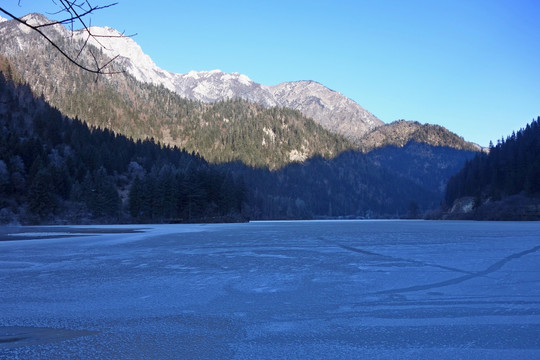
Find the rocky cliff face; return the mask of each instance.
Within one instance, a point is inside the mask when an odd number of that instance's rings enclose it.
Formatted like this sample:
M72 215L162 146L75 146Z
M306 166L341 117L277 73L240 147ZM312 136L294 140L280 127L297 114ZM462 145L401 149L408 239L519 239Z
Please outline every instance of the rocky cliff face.
M312 118L325 128L331 131L342 135L354 142L358 141L366 132L383 124L383 122L352 100L335 91L331 90L319 83L312 81L300 81L296 82L286 82L275 86L267 87L280 106L287 107L297 110L307 116Z

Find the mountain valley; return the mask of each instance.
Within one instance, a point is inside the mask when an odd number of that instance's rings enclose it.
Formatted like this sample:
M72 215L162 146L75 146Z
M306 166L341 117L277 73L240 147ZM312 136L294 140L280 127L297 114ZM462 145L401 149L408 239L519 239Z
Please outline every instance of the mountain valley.
M78 58L82 63L89 64L96 60L108 62L114 50L121 55L112 65L114 70L126 70L122 74L96 76L74 66L35 33L12 21L0 22L0 53L4 57L6 78L28 84L34 94L52 105L67 117L87 124L94 131L111 131L135 142L147 141L161 148L174 148L204 159L221 172L242 180L246 188L245 202L240 211L248 218L309 218L331 216L392 217L415 216L437 207L442 199L446 180L480 149L440 126L401 121L386 125L352 100L313 81L299 81L270 86L258 84L241 74L227 74L217 70L174 74L158 68L131 38L104 38L105 48L100 49L88 44ZM80 33L70 31L59 24L46 28L47 34L71 53L75 53L84 43ZM119 178L106 167L107 174L116 181L123 203L124 221L148 221L148 211L127 214L130 195L137 177L130 177L120 186ZM31 14L24 19L37 23L48 21L43 15ZM117 34L116 30L101 27L95 32ZM12 159L4 158L9 173ZM159 170L146 167L144 173L149 174ZM24 164L26 171L33 165L29 159ZM164 217L152 217L152 221L165 221ZM116 169L118 174L126 172L128 168Z

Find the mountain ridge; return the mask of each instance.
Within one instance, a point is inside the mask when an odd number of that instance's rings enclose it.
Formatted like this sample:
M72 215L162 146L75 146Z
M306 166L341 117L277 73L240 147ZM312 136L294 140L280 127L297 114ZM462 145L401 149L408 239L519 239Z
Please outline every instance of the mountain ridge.
M303 80L283 83L272 86L257 84L247 76L239 73L228 74L218 70L174 74L159 68L134 40L109 27L92 27L92 31L98 35L105 35L98 45L93 38L88 39L89 46L99 45L101 50L98 54L105 62L119 51L119 56L113 65L115 70L123 69L141 84L155 84L160 82L165 89L182 88L174 93L184 98L214 104L226 99L241 98L270 109L277 107L295 109L308 118L319 119L318 124L331 133L346 137L356 147L365 152L387 145L402 147L409 141L425 142L437 146L449 146L464 150L480 150L443 127L407 121L385 124L376 119L368 123L370 130L355 119L363 116L369 118L370 113L351 100L313 80ZM212 111L212 121L191 119L191 125L178 123L190 110L183 110L179 113L171 113L170 101L176 102L175 98L169 94L133 83L123 75L107 76L97 84L86 74L70 69L63 63L57 63L55 50L36 50L40 43L40 36L15 21L0 24L0 33L4 38L0 43L0 50L11 58L17 59L20 74L35 87L36 92L42 94L69 116L94 117L93 124L109 128L115 121L114 116L123 116L128 122L114 124L114 130L138 138L152 137L162 142L199 152L211 161L233 161L241 158L227 157L219 159L214 154L224 149L211 144L211 139L203 140L211 147L211 153L200 147L201 137L195 134L210 124L219 127L211 131L225 145L225 141L234 141L234 137L224 141L222 131L227 132L231 118L217 119L220 115ZM81 46L89 35L83 30L70 31L60 24L42 28L60 41L72 47ZM301 161L317 153L310 149L316 136L300 131L309 138L299 141L297 147L290 147L282 153L280 162ZM259 137L260 145L250 144L260 150L275 151L270 145L276 145L271 140L282 125L271 125L267 122L250 137ZM83 98L109 114L96 117L84 103L77 105L74 96ZM144 103L151 104L148 91L167 100L159 99L159 108L153 107L154 114L147 113L142 107ZM351 145L339 145L334 149L327 146L320 155L333 156ZM40 14L29 14L23 19L35 23L45 23L50 20ZM104 103L110 103L112 97L121 102L124 109L105 110ZM247 111L239 111L249 118L262 112L252 107ZM293 133L280 131L282 137L277 144L291 143L286 137ZM208 112L208 108L196 104L197 111ZM148 129L143 131L138 124L148 123ZM99 101L89 94L98 90ZM88 55L80 59L89 62L94 60ZM306 120L295 121L298 126ZM250 166L263 164L250 162ZM239 154L233 147L230 152ZM274 163L269 166L275 168L278 164ZM287 116L296 117L289 112Z
M256 83L246 75L238 73L226 73L220 70L200 71L193 71L183 74L175 73L159 68L154 62L131 37L127 36L110 27L91 27L90 31L99 36L99 41L92 37L88 38L87 30L76 30L72 32L61 25L57 24L43 29L50 32L55 31L74 42L86 42L99 48L108 59L118 56L115 61L116 68L122 68L140 82L162 86L187 99L210 103L236 98L242 99L259 104L267 108L278 107L291 108L312 119L330 132L344 136L357 147L365 152L384 145L404 146L408 141L423 141L429 144L439 146L451 146L459 149L481 151L482 148L469 142L456 140L459 136L442 127L435 129L438 125L425 124L418 128L418 123L408 121L407 124L401 122L386 124L352 100L314 80L302 80L286 82L275 85L265 85ZM35 13L26 15L23 19L35 23L45 23L50 22L45 15ZM26 34L30 31L26 26L17 23L18 27ZM406 128L416 128L411 132ZM452 144L444 143L448 139Z
M466 141L458 135L439 125L433 124L422 124L416 121L398 120L397 121L377 127L368 132L361 138L356 143L362 152L369 152L375 149L387 146L393 146L402 148L406 145L411 142L423 143L434 146L445 146L459 150L472 151L486 151L482 147L477 144Z
M400 149L385 149L391 154L375 158L354 150L344 151L332 159L312 156L303 162L294 162L274 171L246 166L242 162L211 164L195 154L157 143L152 140L135 141L108 129L91 126L77 119L70 119L51 106L41 97L36 97L28 84L14 84L10 76L4 80L3 72L8 70L8 63L0 55L0 182L0 223L97 223L150 221L154 223L172 221L239 221L249 217L253 219L287 219L339 217L392 217L415 216L438 205L441 193L428 182L444 180L445 172L434 173L433 167L444 166L448 172L455 172L467 155L463 151L451 150L455 155L443 155L448 150L423 144L405 153ZM244 100L238 99L233 101L242 109ZM442 155L444 164L431 160ZM396 172L394 168L395 161L403 167ZM216 104L227 107L229 101ZM419 159L416 155L419 151L424 155ZM249 104L262 110L261 105ZM273 129L266 129L270 136Z
M139 81L161 85L185 98L210 103L238 97L268 107L285 107L300 111L305 116L313 119L327 130L344 136L365 152L378 147L372 145L374 139L369 139L380 132L385 133L386 142L382 145L404 146L409 141L422 141L417 136L392 141L386 129L402 130L403 126L396 126L395 122L403 125L400 120L387 124L383 122L353 100L315 80L299 80L284 82L274 85L257 84L246 75L237 72L226 73L218 69L203 71L191 71L187 73L174 73L158 67L155 63L131 37L107 37L99 42L104 45L109 56L113 57L116 53L120 55L120 64ZM422 131L429 133L430 137L425 139L428 144L438 146L448 146L464 150L482 151L481 147L467 141L456 141L455 134L438 125L424 124L418 130L416 121L407 121L410 127L416 127L415 132ZM99 35L121 36L121 32L109 27L91 27L92 31ZM453 144L447 144L433 136L433 130L438 126L437 130L444 138L453 140ZM405 135L414 135L412 131ZM78 34L85 34L79 30ZM94 40L94 45L98 45Z
M260 104L266 107L290 107L313 119L324 127L354 141L373 128L384 123L351 99L314 81L295 81L272 85L258 84L245 75L238 73L225 73L220 70L200 71L191 71L185 74L175 73L159 68L133 39L109 27L91 27L90 30L97 35L104 35L108 37L90 38L85 30L75 30L70 36L75 40L86 41L90 44L103 49L103 53L111 58L119 54L116 62L139 81L156 85L161 85L185 98L210 103L237 97ZM44 23L49 21L43 14L28 14L23 19ZM69 31L60 25L61 29L54 25L55 31ZM319 84L318 88L313 90L313 84ZM305 97L299 97L299 92L304 93Z

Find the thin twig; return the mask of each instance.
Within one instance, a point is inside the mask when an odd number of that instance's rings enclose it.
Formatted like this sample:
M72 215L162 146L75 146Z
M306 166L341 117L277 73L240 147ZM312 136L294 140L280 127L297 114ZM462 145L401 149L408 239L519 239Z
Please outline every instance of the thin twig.
M118 58L118 55L101 66L96 56L90 49L88 50L95 63L95 69L84 65L78 61L80 55L88 45L90 38L93 38L102 48L107 49L97 38L120 38L129 36L123 34L117 35L97 35L92 32L90 27L86 23L83 18L95 11L105 9L116 5L116 3L100 6L92 6L88 0L77 4L75 0L58 0L59 4L54 0L50 0L57 6L61 5L62 9L58 13L66 11L70 17L59 21L52 21L47 23L32 25L1 7L0 11L13 19L35 31L48 41L61 55L80 68L91 73L109 75L121 73L124 71L104 71L112 62ZM70 24L73 34L73 24L77 21L82 25L83 29L88 35L77 55L75 58L72 57L62 49L40 29L51 26Z
M37 28L39 28L56 25L60 24L62 25L67 24L71 24L76 21L78 17L77 16L73 16L69 18L57 21L53 21L49 23L47 23L36 25ZM99 6L93 7L81 14L80 13L80 17L83 17L88 15L97 10L101 10L116 5L117 3L107 5L103 6ZM65 10L61 10L54 14L57 14L64 11Z

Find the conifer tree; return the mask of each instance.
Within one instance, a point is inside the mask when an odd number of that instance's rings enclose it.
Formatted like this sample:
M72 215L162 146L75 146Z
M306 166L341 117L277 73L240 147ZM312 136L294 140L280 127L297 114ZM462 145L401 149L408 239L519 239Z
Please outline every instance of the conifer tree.
M49 215L53 214L57 206L57 201L54 194L54 189L51 176L48 170L42 167L37 172L30 186L28 193L28 207L31 213L35 214L41 218L45 218Z

